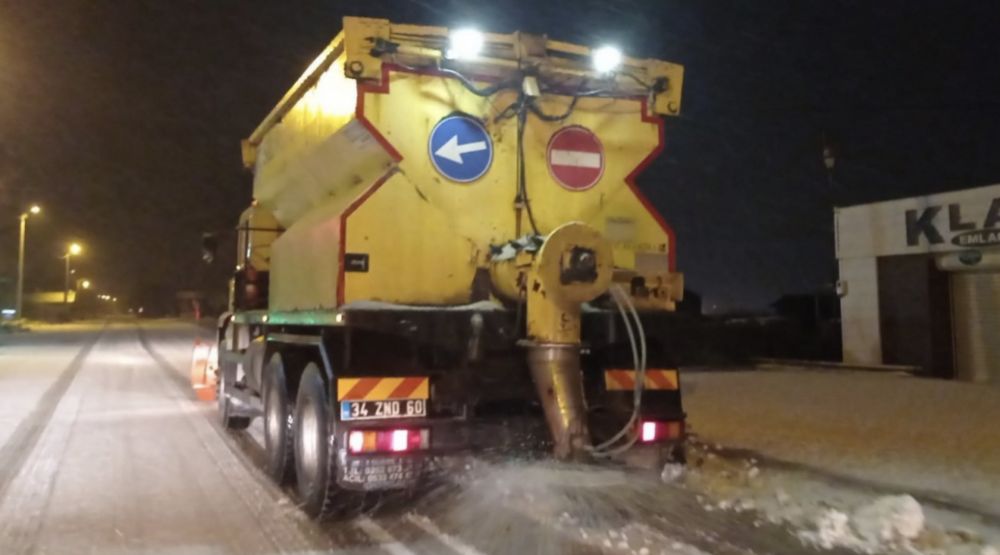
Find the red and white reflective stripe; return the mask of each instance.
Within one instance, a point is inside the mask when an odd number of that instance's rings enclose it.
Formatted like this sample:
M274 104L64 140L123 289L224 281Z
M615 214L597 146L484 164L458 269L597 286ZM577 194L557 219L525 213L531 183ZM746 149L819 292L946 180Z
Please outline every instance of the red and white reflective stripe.
M679 383L677 371L673 369L647 369L645 373L644 388L651 390L679 390ZM632 391L635 387L635 370L607 369L605 373L605 386L607 391Z

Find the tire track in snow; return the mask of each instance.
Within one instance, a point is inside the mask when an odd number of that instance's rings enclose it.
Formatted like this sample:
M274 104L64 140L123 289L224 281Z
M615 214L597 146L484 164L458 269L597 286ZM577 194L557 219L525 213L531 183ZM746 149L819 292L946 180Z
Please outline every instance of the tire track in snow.
M325 536L313 528L275 484L249 463L223 429L214 421L200 417L199 406L194 400L188 383L174 366L154 349L142 326L136 326L139 342L161 372L161 376L175 385L176 401L184 410L194 434L212 459L218 472L243 503L244 507L260 525L260 530L270 541L277 553L307 553L326 552L334 547Z
M434 521L425 516L410 515L406 517L390 518L386 519L365 515L338 523L338 530L334 534L327 524L318 526L312 521L301 522L299 518L292 519L303 534L314 542L331 541L335 550L329 553L360 554L386 553L390 555L416 555L424 553L454 553L458 555L484 555L479 551L455 536L443 532ZM296 512L296 517L307 518L294 506L295 500L260 471L261 448L247 431L231 432L223 429L215 419L207 419L210 426L219 436L214 442L207 431L198 433L204 447L211 452L218 462L221 456L213 453L220 450L219 440L271 498L271 504ZM161 370L163 376L176 386L183 397L186 404L197 405L190 388L190 384L183 374L155 349L146 332L140 324L137 328L140 343ZM412 538L408 536L404 542L389 531L400 522L409 522L420 535L417 543L411 543ZM354 530L371 542L352 540L349 530ZM256 513L268 502L263 499L257 499L252 504ZM220 469L227 476L229 471Z
M20 472L34 450L42 434L47 427L60 402L82 367L88 355L107 329L107 321L101 329L85 343L78 353L39 399L31 413L23 419L0 450L0 500L3 500L11 483Z

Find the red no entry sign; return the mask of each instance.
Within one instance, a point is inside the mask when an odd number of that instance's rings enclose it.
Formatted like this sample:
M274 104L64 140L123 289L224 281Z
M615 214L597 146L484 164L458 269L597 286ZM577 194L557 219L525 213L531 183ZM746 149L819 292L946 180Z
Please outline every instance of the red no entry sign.
M604 154L603 147L595 134L581 126L570 126L561 129L552 136L547 149L547 159L550 172L555 180L567 189L576 191L589 189L597 183L604 171Z

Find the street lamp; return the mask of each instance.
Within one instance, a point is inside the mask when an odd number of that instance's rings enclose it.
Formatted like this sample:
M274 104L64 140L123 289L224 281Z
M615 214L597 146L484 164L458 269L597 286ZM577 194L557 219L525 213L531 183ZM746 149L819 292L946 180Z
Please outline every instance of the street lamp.
M67 251L64 256L65 260L65 270L64 293L64 305L68 305L68 297L70 282L70 265L71 257L82 253L82 248L80 244L74 242L68 245Z
M85 279L83 280L82 280L80 284L83 290L84 289L88 289L91 287L91 283L89 280Z
M15 317L19 319L22 315L23 301L24 263L24 257L26 234L26 222L30 215L38 215L41 211L40 205L35 204L19 216L20 229L18 259L18 273L16 293L15 313Z

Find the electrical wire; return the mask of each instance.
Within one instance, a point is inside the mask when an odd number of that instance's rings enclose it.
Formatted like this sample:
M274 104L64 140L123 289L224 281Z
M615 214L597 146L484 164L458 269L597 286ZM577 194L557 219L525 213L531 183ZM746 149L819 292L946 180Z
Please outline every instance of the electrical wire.
M535 235L539 235L538 229L527 193L526 186L526 176L524 146L524 130L526 126L526 120L527 116L526 103L522 100L517 111L517 138L518 160L518 192L515 201L524 205L532 230Z
M559 115L555 115L545 114L541 109L537 107L533 101L528 104L530 111L542 120L549 122L559 122L564 120L572 114L580 97L578 96L574 96L571 101L565 112Z
M439 65L438 70L445 74L456 78L468 90L474 94L481 97L489 97L504 89L518 89L520 81L512 79L506 81L502 81L486 87L480 88L478 87L459 72Z
M643 88L647 89L651 89L654 87L650 84L645 82L641 79L633 74L626 72L619 72L619 74L629 78L633 80Z

